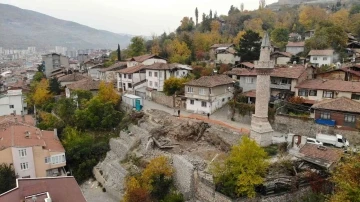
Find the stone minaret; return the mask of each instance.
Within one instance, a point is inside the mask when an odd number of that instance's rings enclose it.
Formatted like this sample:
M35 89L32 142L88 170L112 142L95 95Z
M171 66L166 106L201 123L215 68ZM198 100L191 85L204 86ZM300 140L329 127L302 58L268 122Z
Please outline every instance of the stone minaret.
M256 95L255 114L253 114L251 124L251 132L250 137L255 140L259 145L263 146L267 146L271 144L272 140L272 136L273 130L268 120L268 105L270 97L270 75L275 65L274 61L270 60L271 49L271 45L270 40L268 33L266 33L262 41L259 61L255 61L255 67L257 74Z

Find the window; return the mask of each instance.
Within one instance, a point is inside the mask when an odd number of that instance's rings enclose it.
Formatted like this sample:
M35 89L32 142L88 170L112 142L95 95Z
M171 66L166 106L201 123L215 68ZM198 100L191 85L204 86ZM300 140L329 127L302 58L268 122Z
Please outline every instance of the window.
M345 118L344 121L348 123L355 123L356 119L355 115L345 114Z
M158 77L158 72L154 72L154 77Z
M21 170L28 170L29 168L28 166L28 162L24 162L26 163L20 163Z
M149 81L149 86L152 87L152 81Z
M47 164L51 163L51 158L49 157L45 157L45 164Z
M313 57L313 60L317 60L317 57Z
M14 108L14 105L9 105L10 108Z
M209 89L209 93L211 96L212 92L212 89L210 87Z
M201 103L202 108L203 107L207 107L207 102L203 101Z
M249 84L255 83L254 82L254 78L252 77L246 77L245 82Z
M190 100L190 104L193 105L194 105L194 100Z
M66 161L65 156L65 154L63 154L59 155L51 156L51 163L54 164L58 164L62 163Z
M125 78L127 78L126 74L123 74L123 78L127 79Z
M158 82L154 82L155 87L158 87Z
M334 92L332 91L324 91L323 93L323 97L326 98L333 98L334 96Z
M224 99L223 97L222 102L225 102L225 98Z
M317 96L317 90L309 90L309 96Z
M199 95L205 95L205 89L204 88L200 88L199 91Z
M360 100L360 94L352 94L351 99Z
M130 83L128 83L128 88L132 88L132 84Z
M323 119L331 119L331 116L329 112L321 112L320 116L322 120Z
M26 149L22 149L20 150L19 151L19 155L20 157L24 157L27 156Z
M308 90L304 89L299 89L298 94L298 96L303 96L307 97L308 95Z
M160 70L159 74L159 78L162 78L162 72Z
M128 76L128 79L132 79L132 75L130 73Z
M150 70L148 74L150 78L151 76L152 78L152 72Z
M188 93L193 93L193 87L188 87L187 90Z
M240 80L240 76L235 77L238 79L236 80Z
M323 57L323 61L326 61L327 59L327 57Z
M176 76L179 76L179 71L176 71Z

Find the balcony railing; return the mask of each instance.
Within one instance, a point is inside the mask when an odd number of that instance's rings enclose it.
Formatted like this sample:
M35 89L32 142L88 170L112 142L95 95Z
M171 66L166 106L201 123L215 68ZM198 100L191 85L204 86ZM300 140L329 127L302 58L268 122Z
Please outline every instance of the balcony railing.
M289 90L291 89L291 84L270 84L270 88L276 89Z

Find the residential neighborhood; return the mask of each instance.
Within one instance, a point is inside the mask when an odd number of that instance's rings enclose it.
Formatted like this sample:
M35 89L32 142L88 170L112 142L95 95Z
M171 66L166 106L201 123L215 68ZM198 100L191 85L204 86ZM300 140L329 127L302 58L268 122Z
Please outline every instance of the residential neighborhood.
M74 2L67 4L78 12L44 2L44 8L58 9L75 22L52 17L31 9L21 2L15 5L5 4L0 1L0 9L6 17L1 21L8 28L0 44L0 202L20 201L29 202L83 201L92 202L188 202L283 201L287 202L310 201L322 202L357 201L360 196L359 173L357 169L360 156L360 3L353 0L325 1L305 0L268 2L264 0L224 6L224 2L205 1L200 7L197 2L177 3L162 2L155 4L143 1L123 3L121 9L114 3L95 0L82 5L81 11ZM89 16L95 10L88 6L94 6L104 12ZM82 25L80 15L87 17L88 26ZM191 14L185 7L191 7Z

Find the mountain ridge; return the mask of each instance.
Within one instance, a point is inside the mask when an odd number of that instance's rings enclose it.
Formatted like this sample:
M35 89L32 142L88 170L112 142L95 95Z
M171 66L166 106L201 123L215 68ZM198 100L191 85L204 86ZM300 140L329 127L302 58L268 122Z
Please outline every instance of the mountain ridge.
M64 47L81 49L90 48L116 48L118 43L123 47L125 47L129 44L132 37L130 34L120 34L94 28L72 21L62 20L45 14L30 10L24 9L11 5L0 3L0 33L2 33L0 39L0 47L9 48L25 48L29 46L35 46L39 48L50 48L56 46L64 46Z

